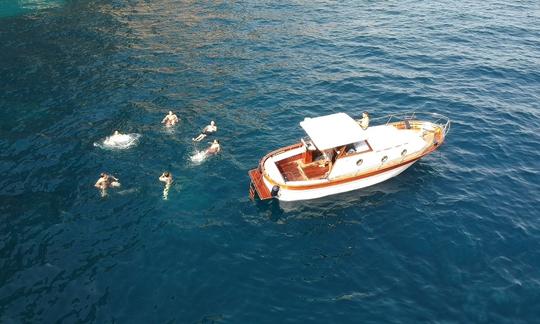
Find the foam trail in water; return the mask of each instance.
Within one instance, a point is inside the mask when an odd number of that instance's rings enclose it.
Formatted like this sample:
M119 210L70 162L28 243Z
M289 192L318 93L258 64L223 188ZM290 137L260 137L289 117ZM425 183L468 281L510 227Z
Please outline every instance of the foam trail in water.
M191 161L196 164L199 164L203 162L208 156L208 155L205 149L204 151L195 151L195 154L190 157Z
M139 189L137 188L130 188L132 189L127 189L119 191L118 194L121 195L125 195L134 193L139 191Z
M167 134L171 135L176 133L176 128L172 126L166 126L163 128L163 132Z
M168 200L168 196L170 189L171 185L170 184L166 184L168 185L165 185L165 187L163 191L163 200Z
M129 134L119 134L106 137L103 141L94 143L94 146L99 147L103 149L109 149L113 150L122 149L128 149L137 145L141 136L143 135L135 133Z

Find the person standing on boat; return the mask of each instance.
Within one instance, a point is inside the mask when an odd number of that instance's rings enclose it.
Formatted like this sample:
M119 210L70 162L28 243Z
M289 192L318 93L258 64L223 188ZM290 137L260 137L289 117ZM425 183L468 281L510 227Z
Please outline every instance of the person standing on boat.
M103 197L107 196L107 189L109 188L120 187L121 185L119 181L116 177L109 175L105 173L100 173L100 177L94 186L99 189L100 189L101 193L102 198Z
M202 131L196 138L192 138L193 141L200 141L206 137L206 136L211 134L217 131L217 126L214 121L211 121L210 124L205 127Z
M363 130L366 130L368 128L369 124L369 116L367 112L363 112L362 117L362 119L360 121L360 125Z
M169 110L168 115L165 116L161 123L164 124L165 124L166 127L170 127L173 126L179 122L179 119L176 114L174 114L171 110L170 112Z
M171 173L169 172L163 172L163 174L159 177L159 181L163 182L165 185L163 192L163 199L166 200L168 199L168 194L171 186L173 182L173 178Z

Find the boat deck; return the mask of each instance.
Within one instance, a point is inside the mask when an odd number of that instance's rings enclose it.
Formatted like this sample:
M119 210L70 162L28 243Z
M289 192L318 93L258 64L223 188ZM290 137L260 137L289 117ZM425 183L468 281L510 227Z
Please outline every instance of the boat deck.
M328 163L324 163L314 162L307 164L302 163L302 157L303 156L299 155L292 158L289 158L282 161L278 161L276 164L283 177L286 181L294 181L311 180L324 178L330 168Z

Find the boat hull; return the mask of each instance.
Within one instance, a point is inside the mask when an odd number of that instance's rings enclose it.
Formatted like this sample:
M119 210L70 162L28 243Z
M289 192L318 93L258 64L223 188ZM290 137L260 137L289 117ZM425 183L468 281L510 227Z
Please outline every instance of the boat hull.
M438 149L443 142L450 128L450 120L442 115L428 114L426 120L417 118L419 114L413 113L401 117L389 116L383 124L371 126L364 132L364 140L346 138L349 133L337 132L341 137L335 136L333 132L320 134L317 128L310 127L315 123L312 119L305 119L303 123L310 123L307 131L309 136L298 143L271 152L261 159L258 168L249 171L250 179L250 197L264 200L273 198L282 201L298 201L315 199L365 188L382 182L398 175L408 168L418 160ZM325 129L323 124L315 126Z
M323 197L365 188L387 180L400 174L417 161L411 161L411 162L368 177L343 182L335 184L329 184L326 186L319 186L315 188L310 188L295 187L294 189L286 188L281 188L275 198L281 201L295 201L315 199ZM273 186L267 179L264 179L264 184L270 191Z

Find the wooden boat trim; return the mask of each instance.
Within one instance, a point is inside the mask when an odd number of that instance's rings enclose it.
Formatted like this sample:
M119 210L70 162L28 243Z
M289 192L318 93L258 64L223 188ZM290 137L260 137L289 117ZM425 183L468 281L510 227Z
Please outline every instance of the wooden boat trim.
M295 149L300 147L304 145L303 144L302 142L291 145L275 150L269 153L262 158L259 164L259 169L262 173L264 169L264 164L268 158L269 158L279 153L281 153Z
M330 180L327 182L308 185L288 185L276 182L269 177L264 170L263 166L265 161L270 157L278 153L287 151L302 146L302 143L298 143L281 149L276 150L266 155L261 161L259 166L265 180L269 182L272 186L277 184L281 189L296 190L303 190L323 188L350 182L369 177L392 170L399 167L416 161L432 152L440 146L443 142L438 142L440 143L434 144L421 154L417 156L392 166L351 177L334 180Z
M257 169L253 169L248 172L249 175L252 180L250 190L254 189L261 200L269 199L272 198L271 193L264 183L261 172ZM254 193L250 191L250 198L254 199Z

